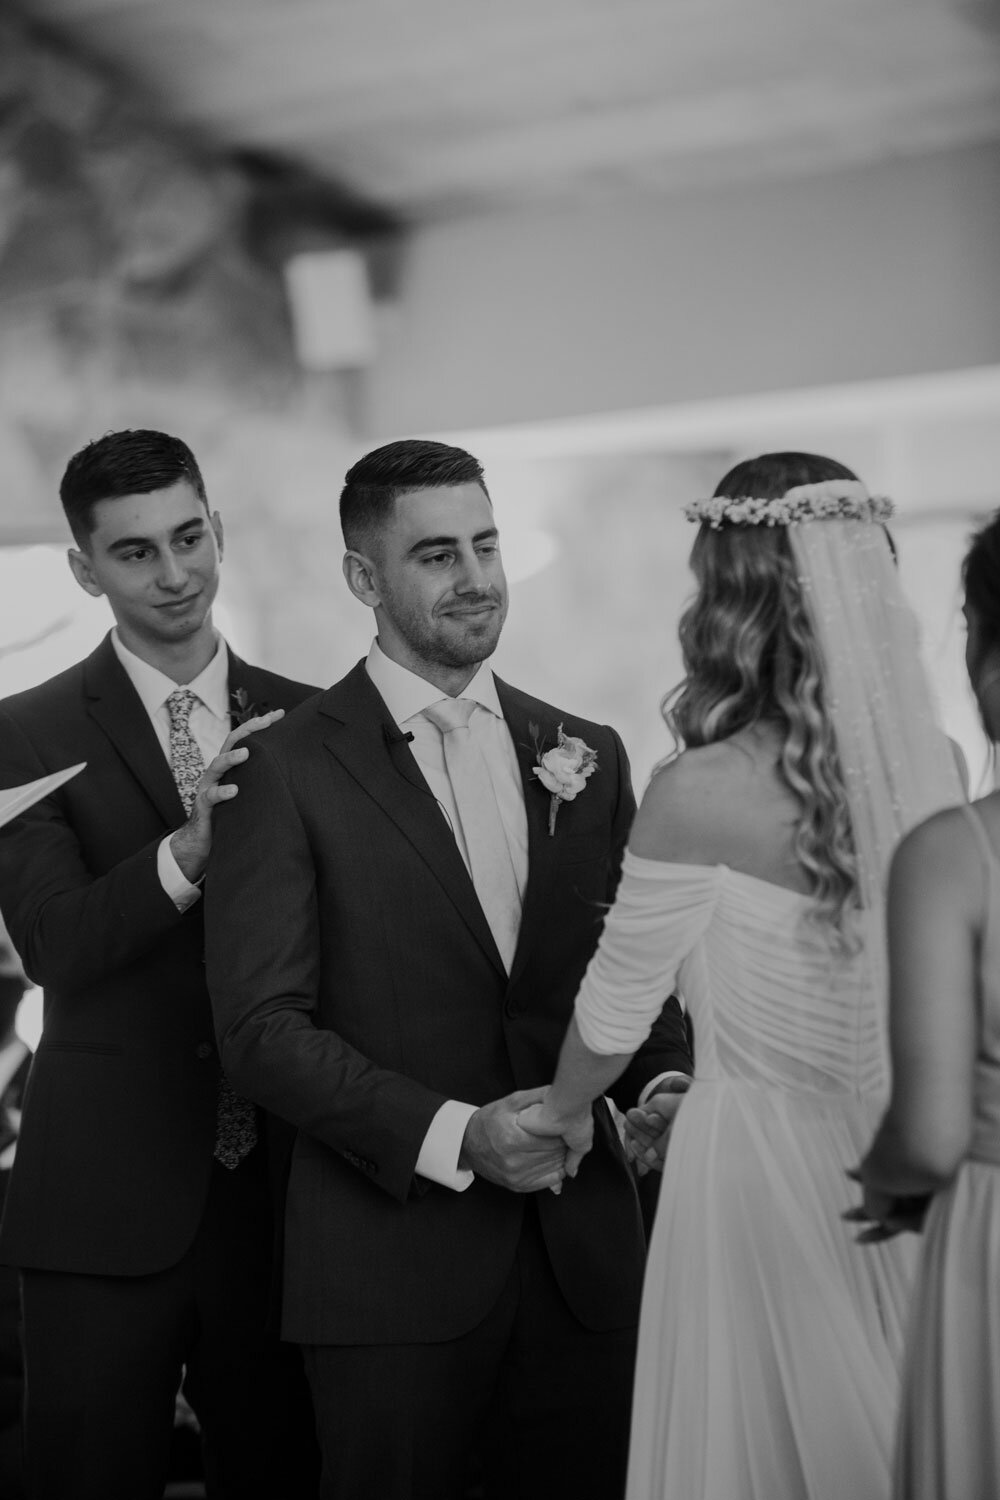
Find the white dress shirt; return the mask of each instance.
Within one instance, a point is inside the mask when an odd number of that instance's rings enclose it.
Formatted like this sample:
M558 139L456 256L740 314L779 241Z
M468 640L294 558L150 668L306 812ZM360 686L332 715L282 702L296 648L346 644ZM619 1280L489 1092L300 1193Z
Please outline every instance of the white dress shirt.
M470 865L453 791L446 767L441 731L422 715L424 710L448 697L439 688L389 659L374 641L368 657L367 671L400 729L413 735L410 748L454 835L467 869ZM484 662L460 696L479 705L469 722L470 737L482 753L494 789L521 901L528 877L528 831L521 776L515 748L501 708L492 671Z
M366 662L367 672L401 731L412 734L411 750L455 838L468 869L469 862L454 796L446 769L441 732L423 716L423 711L447 696L439 688L388 658L374 641ZM522 783L515 748L500 705L492 672L484 662L460 696L480 705L469 722L470 735L482 752L494 788L518 888L523 901L528 872L528 833ZM442 1106L431 1122L416 1164L417 1174L461 1192L471 1184L474 1174L457 1166L466 1127L478 1107L451 1099Z
M224 641L219 637L215 655L202 672L187 684L179 684L133 653L120 642L117 630L112 630L111 640L114 651L138 694L169 764L170 760L170 724L167 700L177 688L186 686L198 698L190 714L190 728L206 766L217 756L230 729L228 655ZM181 912L200 898L200 887L188 881L173 858L169 834L158 847L157 870L163 889Z

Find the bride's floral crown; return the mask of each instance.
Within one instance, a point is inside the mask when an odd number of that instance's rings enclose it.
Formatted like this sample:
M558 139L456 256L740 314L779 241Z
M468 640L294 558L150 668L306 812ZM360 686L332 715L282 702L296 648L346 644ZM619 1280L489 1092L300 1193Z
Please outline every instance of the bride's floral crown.
M855 480L833 480L792 487L782 497L771 499L717 496L695 501L684 507L684 515L690 521L707 524L713 529L721 529L723 525L762 526L786 526L809 521L833 519L856 519L874 523L884 523L893 515L895 506L887 496L870 496L864 484Z

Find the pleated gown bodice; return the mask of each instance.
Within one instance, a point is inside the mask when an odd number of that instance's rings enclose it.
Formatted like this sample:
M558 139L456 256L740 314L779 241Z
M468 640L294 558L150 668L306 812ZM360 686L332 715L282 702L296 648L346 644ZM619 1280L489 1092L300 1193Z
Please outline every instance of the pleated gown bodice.
M691 1014L696 1035L698 1081L730 1080L795 1091L840 1092L883 1099L889 1085L883 996L877 993L863 952L836 947L812 915L813 898L728 867L664 863L626 854L620 899L609 918L607 935L586 979L577 1007L584 1038L599 1042L598 1050L625 1050L641 1043L664 995L677 988Z

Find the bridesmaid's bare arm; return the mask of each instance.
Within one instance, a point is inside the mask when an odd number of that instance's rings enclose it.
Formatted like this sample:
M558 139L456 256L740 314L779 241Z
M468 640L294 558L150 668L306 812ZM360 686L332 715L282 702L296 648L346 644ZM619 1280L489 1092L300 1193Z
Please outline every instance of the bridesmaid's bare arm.
M963 813L954 809L934 817L907 836L894 857L889 884L890 1030L893 1082L891 1102L861 1172L864 1183L873 1189L897 1196L937 1191L954 1174L968 1146L972 1122L973 1076L977 1037L977 955L985 896L981 856Z

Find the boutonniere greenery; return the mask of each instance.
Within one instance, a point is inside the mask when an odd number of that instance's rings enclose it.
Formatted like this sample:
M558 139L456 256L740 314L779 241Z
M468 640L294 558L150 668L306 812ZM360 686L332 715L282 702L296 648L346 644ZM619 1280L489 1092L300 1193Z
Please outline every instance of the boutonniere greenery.
M597 753L580 738L564 734L563 725L558 725L556 745L547 751L543 749L544 741L540 741L538 725L529 724L529 731L533 738L537 761L532 772L550 794L548 830L550 836L554 834L556 818L561 803L574 800L584 789L588 778L598 769Z
M264 714L268 711L266 704L257 704L251 701L245 689L241 687L231 689L229 697L229 710L232 729L245 723L249 720Z

